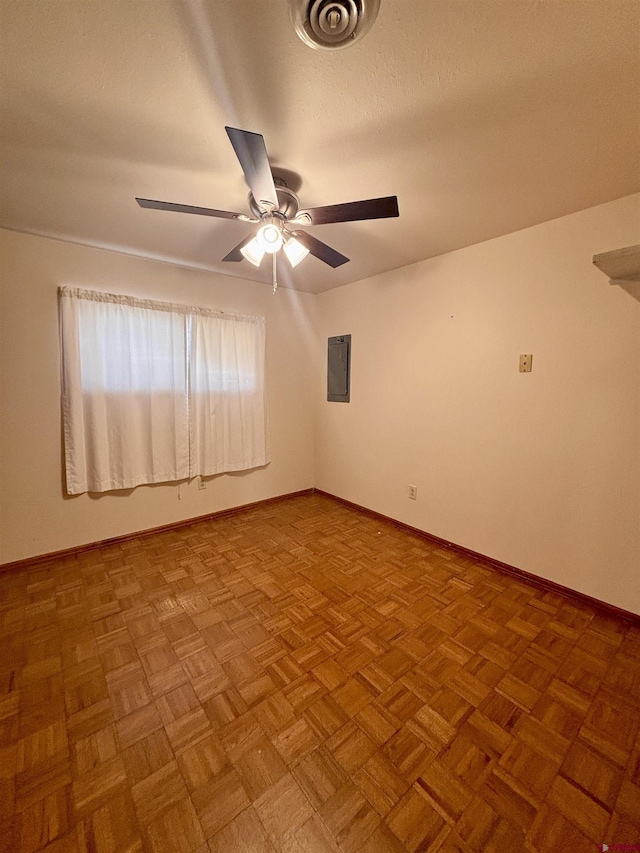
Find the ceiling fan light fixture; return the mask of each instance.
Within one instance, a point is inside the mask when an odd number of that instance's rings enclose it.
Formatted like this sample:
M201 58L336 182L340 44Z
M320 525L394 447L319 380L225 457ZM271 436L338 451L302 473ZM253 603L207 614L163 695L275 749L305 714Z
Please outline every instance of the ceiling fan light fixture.
M237 128L225 127L226 131L244 174L249 190L249 207L255 219L236 212L141 198L135 198L140 207L234 220L260 223L257 233L248 235L222 258L223 262L239 262L244 258L258 268L266 252L272 255L273 280L275 289L276 254L286 242L290 244L286 253L289 263L294 267L309 253L334 269L348 262L349 258L305 231L288 231L287 225L316 225L395 217L399 215L397 196L389 196L315 207L300 211L298 198L295 192L287 187L285 178L273 175L262 135ZM319 16L321 11L328 29L339 29L342 20L341 3L356 4L356 10L375 12L380 0L303 0L312 3Z
M241 248L240 251L243 257L252 264L257 267L259 267L265 253L265 252L255 236L251 241Z
M298 240L294 237L289 237L284 246L284 252L291 266L295 267L309 254L309 250Z
M280 228L272 222L268 222L259 229L256 235L256 239L261 249L265 252L272 254L278 251L283 246L283 238Z

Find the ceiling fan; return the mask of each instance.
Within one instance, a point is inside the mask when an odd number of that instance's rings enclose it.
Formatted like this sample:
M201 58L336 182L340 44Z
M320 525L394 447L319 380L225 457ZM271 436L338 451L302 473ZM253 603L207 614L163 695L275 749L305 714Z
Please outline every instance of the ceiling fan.
M300 211L298 196L282 181L272 175L263 135L235 128L225 127L226 131L242 168L249 190L249 206L252 216L227 211L141 198L136 198L137 204L145 208L230 219L261 224L256 233L248 236L230 251L222 260L226 262L239 262L244 258L256 266L260 265L265 253L272 255L274 291L277 285L275 279L275 256L281 248L290 263L294 267L310 253L334 269L349 261L347 257L305 231L291 230L291 226L308 226L351 221L395 217L399 215L397 196L392 196L305 209Z

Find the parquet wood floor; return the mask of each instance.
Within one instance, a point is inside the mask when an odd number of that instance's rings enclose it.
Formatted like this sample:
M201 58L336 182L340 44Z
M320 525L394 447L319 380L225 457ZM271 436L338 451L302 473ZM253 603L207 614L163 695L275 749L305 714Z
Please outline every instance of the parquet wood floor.
M640 629L506 576L322 496L309 494L170 532L163 532L0 577L0 775L1 849L15 853L133 853L140 850L161 853L455 853L596 851L599 844L640 844Z

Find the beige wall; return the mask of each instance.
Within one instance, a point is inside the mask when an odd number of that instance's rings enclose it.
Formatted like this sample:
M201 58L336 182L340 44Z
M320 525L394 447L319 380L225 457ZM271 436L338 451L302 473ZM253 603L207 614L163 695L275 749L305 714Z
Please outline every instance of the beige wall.
M269 286L35 237L0 230L1 283L0 296L0 564L148 528L311 487L313 483L313 446L314 351L311 324L315 304L312 296L282 289L274 297ZM57 287L64 284L260 315L267 317L267 374L272 462L264 469L209 479L206 490L198 490L196 481L143 487L105 495L65 497L62 486Z
M268 286L0 230L2 285L0 292L0 564L303 489L313 485L444 538L640 614L640 303L592 268L591 255L640 242L640 194L313 297L281 289L274 299ZM137 488L131 492L68 498L62 492L56 287L61 283L266 315L272 463L263 470L214 478L202 492L195 482ZM353 334L352 395L349 405L325 402L326 336ZM518 355L533 352L533 373L518 373ZM407 484L418 485L418 500L407 499Z
M316 297L320 359L325 360L327 336L352 333L352 384L350 404L327 403L323 375L316 431L316 486L448 540L640 614L640 303L592 268L592 255L640 242L640 194L347 286ZM533 373L518 373L519 353L533 353ZM407 499L408 483L418 486L418 500Z

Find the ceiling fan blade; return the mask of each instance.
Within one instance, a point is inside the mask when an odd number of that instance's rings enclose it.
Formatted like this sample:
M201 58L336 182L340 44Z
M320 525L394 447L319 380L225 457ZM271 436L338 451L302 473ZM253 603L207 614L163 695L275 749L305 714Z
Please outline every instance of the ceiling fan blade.
M225 127L227 133L244 173L246 181L257 204L262 209L271 205L276 210L279 204L263 136L259 134L235 128Z
M233 262L238 262L243 260L244 256L242 255L240 250L250 242L254 238L255 234L251 234L244 239L225 256L222 260L224 262L232 261Z
M299 231L293 231L293 236L304 246L308 249L310 253L335 269L350 260L348 258L313 236L307 232Z
M242 214L226 211L188 205L178 204L147 199L136 198L137 203L143 208L156 209L165 211L187 213L215 217L219 218L236 219L243 218Z
M399 216L398 202L396 196L385 197L319 207L299 211L298 216L306 213L310 216L312 225L317 225L341 222L397 217Z

